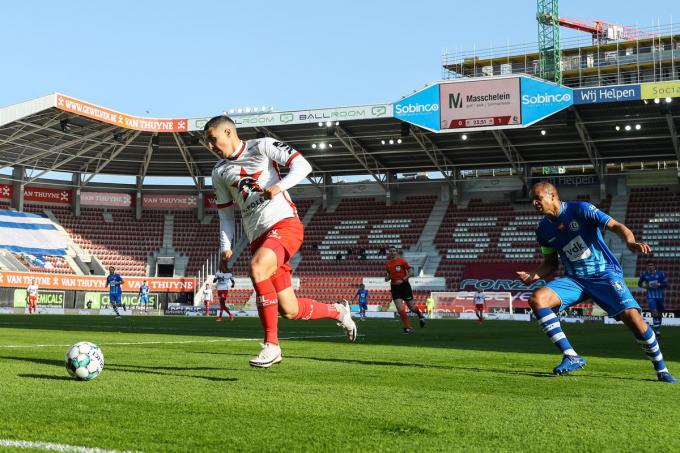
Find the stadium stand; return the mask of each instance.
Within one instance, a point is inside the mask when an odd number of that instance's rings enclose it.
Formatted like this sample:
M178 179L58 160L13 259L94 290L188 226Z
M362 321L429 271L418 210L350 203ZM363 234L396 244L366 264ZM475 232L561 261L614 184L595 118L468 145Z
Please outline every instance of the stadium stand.
M374 198L346 198L341 201L334 212L317 212L306 229L306 239L301 250L302 260L296 274L302 277L299 296L312 298L328 303L334 303L341 299L352 299L363 277L381 277L385 275L384 264L386 249L392 246L405 250L417 242L436 200L436 196L414 196L388 206ZM392 302L390 292L385 290L371 290L369 300L370 305L388 305ZM414 291L414 298L421 306L427 297L428 291Z
M249 275L249 269L251 257L250 249L247 245L240 254L236 262L232 267L232 271L234 275L245 277ZM311 199L300 199L298 200L294 200L300 219L304 218L307 211L315 201ZM309 228L305 228L305 242L309 241L308 236ZM240 218L240 211L236 210L235 213L237 220ZM217 246L212 250L217 250Z
M680 294L680 194L666 187L648 187L646 188L632 188L626 214L626 224L640 240L648 243L652 249L652 259L656 262L657 268L665 273L669 284L669 288L665 291L666 309L678 309L680 305L678 301ZM645 269L646 263L650 257L638 255L637 260L636 273L637 277Z
M306 229L306 238L302 250L302 260L298 269L299 273L309 275L339 274L356 277L385 275L383 263L386 249L392 246L402 249L407 249L416 243L436 200L436 196L413 196L389 206L372 198L348 198L341 201L334 212L317 212Z
M471 198L466 208L451 204L434 241L442 256L436 275L446 278L448 288L458 288L466 262L491 262L514 261L538 264L542 258L536 242L535 232L536 226L541 217L527 204L515 205L504 202L486 202L477 198ZM595 204L607 213L611 204L611 196ZM580 195L575 198L581 201L590 201L590 195Z
M219 219L215 210L210 215L211 217L209 223L202 223L197 220L196 215L193 211L178 212L174 213L173 245L176 250L189 258L186 271L187 275L195 275L208 257L213 256L219 248ZM238 222L240 218L240 212L236 212Z
M123 275L134 276L147 276L147 259L149 254L159 249L162 245L164 212L160 211L145 211L143 218L139 220L135 219L134 211L127 209L115 209L105 210L94 208L82 208L80 217L75 217L69 208L53 207L52 211L74 242L83 249L97 257L106 268L113 266Z

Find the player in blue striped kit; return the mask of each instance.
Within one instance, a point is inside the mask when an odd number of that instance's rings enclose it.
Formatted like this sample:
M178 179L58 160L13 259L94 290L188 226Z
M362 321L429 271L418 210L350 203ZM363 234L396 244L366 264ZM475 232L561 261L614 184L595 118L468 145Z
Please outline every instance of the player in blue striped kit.
M124 282L121 276L115 272L115 268L113 266L109 268L110 273L107 277L106 284L109 288L109 293L110 303L115 313L117 318L120 318L120 314L118 308L121 304L121 297L122 293L121 286ZM124 310L126 310L125 304L123 306Z
M653 320L654 330L658 337L661 332L662 319L664 310L664 289L668 286L665 275L663 272L657 270L654 261L647 261L647 271L641 274L638 282L638 286L647 290L647 296L646 296L648 307L651 312Z
M587 202L562 202L556 189L551 183L541 182L532 187L532 206L545 217L539 223L536 233L543 255L543 262L531 272L517 272L521 280L528 285L555 272L558 267L558 255L564 267L565 276L551 281L533 293L529 303L543 330L563 354L563 360L552 370L556 374L565 374L579 369L586 365L586 360L577 354L562 330L554 309L564 310L589 297L596 301L611 317L621 321L632 331L654 366L659 381L670 383L678 382L667 369L654 332L641 316L639 306L624 282L622 268L605 243L600 230L605 228L621 237L632 252L647 254L651 249L646 243L636 242L634 235L628 228Z
M362 283L356 293L352 301L358 297L358 301L360 310L359 314L362 321L366 321L366 312L368 308L368 302L367 302L369 291L365 289L365 285Z

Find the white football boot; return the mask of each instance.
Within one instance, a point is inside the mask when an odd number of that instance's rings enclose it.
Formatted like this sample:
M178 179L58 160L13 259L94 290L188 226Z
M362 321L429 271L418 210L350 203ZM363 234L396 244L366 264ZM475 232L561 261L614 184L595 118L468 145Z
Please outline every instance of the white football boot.
M340 303L336 303L335 306L336 309L340 314L337 325L344 329L346 334L347 340L351 342L355 342L357 337L357 327L355 321L352 319L350 306L347 300L343 299Z
M252 367L267 368L282 361L282 357L281 350L280 346L268 343L262 345L262 348L259 354L254 358L249 361L249 362Z

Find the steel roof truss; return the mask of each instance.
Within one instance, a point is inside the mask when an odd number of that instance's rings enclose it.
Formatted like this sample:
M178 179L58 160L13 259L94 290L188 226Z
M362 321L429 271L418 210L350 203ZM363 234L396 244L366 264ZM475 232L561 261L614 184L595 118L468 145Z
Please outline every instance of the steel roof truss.
M109 158L99 164L93 173L86 178L81 185L81 188L85 186L90 182L110 163L123 151L126 149L129 144L133 141L140 135L142 131L135 131L128 136L124 143L117 145L119 149L114 149L112 153ZM98 155L101 156L105 153L103 152Z

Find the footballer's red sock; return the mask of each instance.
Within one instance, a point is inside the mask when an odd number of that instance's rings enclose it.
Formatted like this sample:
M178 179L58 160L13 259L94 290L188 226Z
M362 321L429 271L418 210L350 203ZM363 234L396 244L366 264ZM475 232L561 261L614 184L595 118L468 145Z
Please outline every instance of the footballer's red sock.
M334 304L328 304L320 302L307 298L298 298L298 313L294 319L298 320L335 319L339 319L340 314L335 308Z
M268 279L260 282L254 283L256 294L256 303L259 317L264 330L264 342L276 345L279 345L278 336L278 301L276 291L270 279Z
M404 328L410 328L410 324L407 313L405 308L402 308L402 310L400 310L399 314L403 324Z

